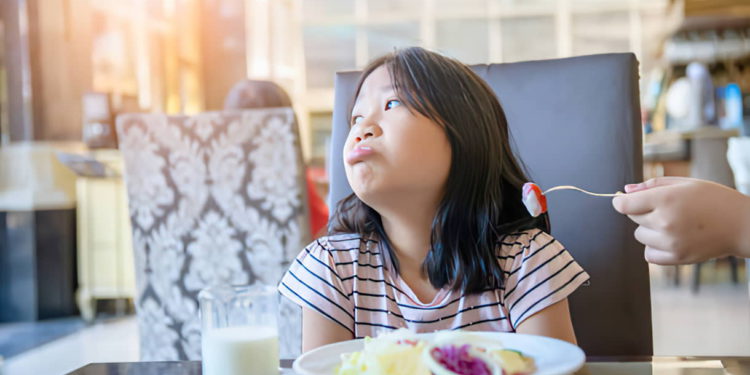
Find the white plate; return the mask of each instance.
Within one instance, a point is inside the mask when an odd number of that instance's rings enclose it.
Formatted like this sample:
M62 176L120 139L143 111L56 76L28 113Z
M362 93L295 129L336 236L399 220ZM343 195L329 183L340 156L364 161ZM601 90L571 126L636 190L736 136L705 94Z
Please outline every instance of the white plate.
M514 333L492 332L471 332L484 335L493 340L497 340L506 348L521 351L525 355L533 357L537 370L533 375L561 375L570 374L581 368L585 361L585 354L579 347L563 341L546 337ZM363 350L363 339L358 339L331 344L314 349L302 355L293 362L293 370L300 375L333 375L335 368L339 365L342 354ZM429 341L432 334L419 334L416 336Z

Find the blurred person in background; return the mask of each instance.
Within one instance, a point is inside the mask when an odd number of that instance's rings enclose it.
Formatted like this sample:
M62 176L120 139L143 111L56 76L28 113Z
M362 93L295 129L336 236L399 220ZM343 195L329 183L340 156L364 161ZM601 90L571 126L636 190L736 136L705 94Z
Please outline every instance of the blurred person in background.
M245 79L235 84L230 90L225 100L224 110L236 110L266 108L283 107L293 107L289 97L282 87L275 83L270 81L254 80ZM314 236L320 236L325 229L328 219L328 209L324 201L317 192L309 170L310 169L306 169L305 176L308 199L308 205L310 209L310 233Z

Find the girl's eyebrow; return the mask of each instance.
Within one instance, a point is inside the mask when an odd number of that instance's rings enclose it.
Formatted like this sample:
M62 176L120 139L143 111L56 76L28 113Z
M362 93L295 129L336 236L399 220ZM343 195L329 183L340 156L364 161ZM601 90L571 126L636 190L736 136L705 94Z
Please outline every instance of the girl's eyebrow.
M378 88L378 91L381 93L395 92L394 86L390 85L383 85ZM353 113L355 108L356 110L356 105L361 97L362 93L363 92L360 92L355 99L354 104L352 108Z

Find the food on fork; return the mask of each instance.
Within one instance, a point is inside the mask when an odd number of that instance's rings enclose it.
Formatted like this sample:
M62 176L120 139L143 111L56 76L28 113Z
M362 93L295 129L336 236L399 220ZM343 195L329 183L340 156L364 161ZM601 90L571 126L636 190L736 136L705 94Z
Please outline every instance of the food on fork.
M547 211L547 203L546 198L539 186L532 182L528 182L523 185L522 192L522 200L526 208L532 217L537 217Z

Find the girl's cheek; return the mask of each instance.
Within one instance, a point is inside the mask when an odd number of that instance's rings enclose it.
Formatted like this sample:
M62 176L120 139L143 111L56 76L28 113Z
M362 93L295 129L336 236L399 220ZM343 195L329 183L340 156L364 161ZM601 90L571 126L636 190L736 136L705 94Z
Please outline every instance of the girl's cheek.
M351 136L348 136L345 141L344 146L344 151L346 151L352 148L352 141Z

